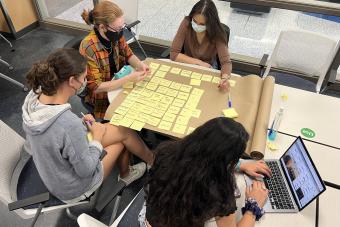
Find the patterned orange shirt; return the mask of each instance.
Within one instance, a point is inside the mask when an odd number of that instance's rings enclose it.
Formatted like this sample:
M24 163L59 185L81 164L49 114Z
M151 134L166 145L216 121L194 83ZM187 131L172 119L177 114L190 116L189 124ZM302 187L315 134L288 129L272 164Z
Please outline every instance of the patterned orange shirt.
M94 30L92 30L82 41L80 45L79 52L83 55L88 58L87 69L87 77L88 85L87 83L88 92L85 101L94 107L94 114L96 118L104 118L105 113L109 105L108 97L106 92L99 93L95 93L95 91L99 85L103 82L110 81L113 77L110 72L109 54L102 44L99 40ZM133 54L124 37L122 36L116 44L112 43L114 60L115 65L118 71L125 65L128 63L128 60Z

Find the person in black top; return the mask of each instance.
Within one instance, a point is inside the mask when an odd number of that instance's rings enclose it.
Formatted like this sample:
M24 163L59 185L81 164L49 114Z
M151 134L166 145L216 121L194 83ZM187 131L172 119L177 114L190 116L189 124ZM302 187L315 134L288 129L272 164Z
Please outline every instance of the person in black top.
M146 196L146 219L150 227L180 227L187 226L202 227L210 221L216 222L217 226L236 226L236 217L234 213L236 209L236 203L234 193L235 180L234 176L235 168L242 154L245 150L249 135L241 124L229 118L220 117L211 120L199 127L189 135L180 140L162 143L155 151L155 161L149 172L148 180L145 186ZM254 226L255 220L259 219L263 214L262 208L266 200L268 191L263 182L254 181L253 185L246 188L246 208L242 209L244 214L237 226ZM257 161L254 165L259 165Z

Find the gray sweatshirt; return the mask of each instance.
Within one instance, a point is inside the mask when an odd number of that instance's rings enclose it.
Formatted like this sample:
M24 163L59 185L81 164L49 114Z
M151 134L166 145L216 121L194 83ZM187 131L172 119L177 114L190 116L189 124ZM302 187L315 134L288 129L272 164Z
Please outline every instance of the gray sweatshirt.
M39 102L38 96L31 91L27 96L22 108L23 112L23 127L26 134L26 141L25 148L33 157L34 162L41 177L48 190L55 196L61 200L70 200L79 197L103 180L103 169L99 159L102 151L102 146L98 141L87 142L87 131L80 118L71 112L71 108L69 104L57 105L45 105Z

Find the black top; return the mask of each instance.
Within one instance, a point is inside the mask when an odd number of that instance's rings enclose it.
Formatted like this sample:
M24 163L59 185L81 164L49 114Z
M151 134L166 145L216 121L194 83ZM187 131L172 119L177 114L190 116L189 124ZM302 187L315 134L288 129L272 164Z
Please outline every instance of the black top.
M112 77L115 75L113 74L117 72L116 66L114 60L114 55L113 57L114 51L114 46L111 41L109 41L102 37L99 32L95 27L94 30L99 40L109 54L109 57L110 73Z

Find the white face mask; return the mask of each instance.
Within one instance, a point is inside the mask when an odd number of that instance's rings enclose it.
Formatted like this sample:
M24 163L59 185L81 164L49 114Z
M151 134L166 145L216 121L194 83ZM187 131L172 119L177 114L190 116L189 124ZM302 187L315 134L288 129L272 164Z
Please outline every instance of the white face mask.
M77 90L76 88L76 95L81 95L85 90L87 85L87 81L86 77L84 81L81 86L81 88L80 86Z
M199 25L192 20L191 22L193 30L198 33L204 32L206 29L206 25Z

